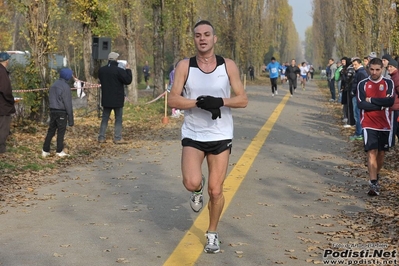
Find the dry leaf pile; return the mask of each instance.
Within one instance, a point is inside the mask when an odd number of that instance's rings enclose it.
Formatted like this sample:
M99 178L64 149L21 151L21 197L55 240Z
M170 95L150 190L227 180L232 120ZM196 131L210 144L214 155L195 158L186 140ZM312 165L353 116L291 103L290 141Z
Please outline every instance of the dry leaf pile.
M313 232L324 236L328 244L309 244L310 239L300 239L304 243L308 243L308 248L304 251L309 252L309 258L305 261L315 264L324 264L320 259L323 250L332 248L332 243L355 244L385 244L388 246L385 250L389 251L396 248L398 243L399 217L399 199L398 194L399 188L399 184L397 180L399 165L398 147L393 148L386 154L385 159L384 166L380 173L381 195L377 197L371 197L366 194L368 187L367 157L364 151L363 141L348 142L348 151L346 155L353 163L342 167L343 172L349 177L349 181L341 186L333 185L329 186L326 196L338 196L343 199L348 199L352 201L351 206L357 206L359 201L364 201L366 206L363 210L359 207L360 211L343 211L337 216L328 216L335 220L338 226L346 228L346 229L334 229L334 223L318 223L319 226L330 230L317 231ZM327 103L326 112L330 115L332 124L342 126L342 105L338 103ZM341 136L348 139L353 133L354 129L348 129L341 127ZM326 89L323 93L327 93Z
M48 176L60 173L66 168L72 165L82 165L87 164L98 158L119 155L135 148L139 148L151 142L161 141L166 138L173 139L179 138L179 130L182 119L169 118L169 124L162 124L163 112L146 112L146 106L130 106L134 111L143 113L142 117L131 120L125 111L123 125L123 138L126 144L113 144L113 113L110 119L107 131L107 142L102 144L97 142L98 132L101 120L93 113L88 115L82 110L74 111L75 123L74 127L68 127L65 137L65 151L72 156L65 158L60 158L55 155L56 135L52 140L50 157L45 158L41 157L42 146L47 132L48 126L44 124L26 124L22 126L13 124L7 142L7 151L0 159L0 214L4 206L15 206L28 204L29 199L37 199L35 189L42 185L57 182Z

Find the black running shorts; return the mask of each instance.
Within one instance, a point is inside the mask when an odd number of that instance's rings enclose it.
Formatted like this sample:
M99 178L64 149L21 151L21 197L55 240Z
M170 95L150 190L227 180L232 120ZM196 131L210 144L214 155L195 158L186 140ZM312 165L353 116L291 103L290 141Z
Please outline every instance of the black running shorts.
M206 154L212 154L216 155L219 154L228 149L230 149L230 154L231 152L232 144L232 140L230 139L217 141L203 142L193 140L188 138L184 138L181 142L183 147L189 146L197 149L202 151Z
M390 132L388 131L381 131L370 129L365 129L363 130L364 138L364 148L366 152L370 150L377 149L379 150L377 151L389 151L389 144Z

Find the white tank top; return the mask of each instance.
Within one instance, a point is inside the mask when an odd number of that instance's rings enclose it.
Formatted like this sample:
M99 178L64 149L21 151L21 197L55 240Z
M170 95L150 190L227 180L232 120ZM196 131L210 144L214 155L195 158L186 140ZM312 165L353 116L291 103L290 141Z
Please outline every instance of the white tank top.
M221 112L221 118L217 118L216 120L212 120L210 112L197 107L192 108L184 111L184 122L182 126L182 139L189 138L198 141L204 142L231 139L233 138L233 120L230 108L224 106L220 108ZM215 69L209 73L205 73L199 68L195 57L190 58L188 76L183 91L183 97L190 99L195 99L202 95L208 95L216 97L230 98L230 84L227 72L224 58L220 56L216 56L216 60L217 64Z

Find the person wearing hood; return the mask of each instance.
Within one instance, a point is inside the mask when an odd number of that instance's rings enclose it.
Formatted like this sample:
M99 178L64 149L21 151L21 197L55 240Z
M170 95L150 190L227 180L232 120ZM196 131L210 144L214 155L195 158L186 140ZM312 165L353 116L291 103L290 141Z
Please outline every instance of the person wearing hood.
M119 54L115 52L111 52L108 56L108 61L107 65L103 66L99 69L98 75L101 85L101 104L103 108L102 119L98 139L99 143L106 143L106 131L110 115L112 110L114 111L115 118L113 143L118 144L122 144L126 143L122 139L122 120L125 97L125 85L129 85L132 81L132 72L128 63L123 68L119 67L118 58Z
M355 71L351 63L351 58L345 57L344 56L341 60L343 67L341 70L340 76L341 80L341 85L342 97L341 102L343 105L344 117L347 119L343 122L345 123L344 127L351 127L355 125L355 122L353 110L353 106L351 94L351 87L353 80L355 72Z
M390 78L391 78L390 74L388 70L388 65L389 61L393 60L393 58L388 54L384 54L382 57L383 67L384 65L383 74L382 72L383 76L383 77Z
M61 157L65 157L70 155L64 152L64 138L66 131L67 125L72 126L74 125L73 109L72 104L72 96L71 89L68 83L68 81L72 78L73 74L72 70L68 68L61 68L59 74L60 72L60 78L53 83L50 88L49 95L50 121L49 126L45 140L43 146L42 153L42 157L44 158L50 155L50 147L51 141L57 131L57 139L56 156Z
M15 113L16 111L14 104L15 102L12 92L11 82L9 77L9 73L7 69L9 63L10 55L5 52L1 52L0 55L0 154L6 153L6 141L10 131L11 119L11 115Z

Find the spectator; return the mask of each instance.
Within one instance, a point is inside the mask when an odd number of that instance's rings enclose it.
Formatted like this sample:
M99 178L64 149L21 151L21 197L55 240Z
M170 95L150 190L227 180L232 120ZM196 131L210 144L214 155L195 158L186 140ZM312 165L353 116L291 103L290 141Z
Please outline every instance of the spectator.
M331 96L330 102L335 102L336 100L335 78L335 73L337 69L337 66L333 58L330 58L329 61L328 65L326 69L326 73L328 84L330 90Z
M360 116L360 111L357 104L357 87L360 82L368 77L368 75L365 69L362 65L361 63L361 59L357 57L356 57L352 59L352 65L355 70L355 72L351 88L351 97L354 117L355 123L355 132L353 136L349 136L351 141L356 140L363 140L363 133L361 125Z
M314 76L314 69L313 65L310 65L309 67L310 79L313 80Z
M399 110L399 79L398 62L397 60L391 59L388 64L388 70L392 80L393 80L394 84L395 94L395 100L394 104L391 108L391 111L392 109L394 113L393 126L393 131L392 142L391 147L395 145L395 136L399 138L399 128L398 124Z
M143 69L144 78L146 85L146 90L150 90L149 82L150 74L150 69L148 61L145 61L145 66L144 64L142 71Z
M358 106L361 111L362 118L361 122L364 132L364 148L367 153L367 162L369 178L369 185L368 196L380 196L379 173L383 166L385 152L389 151L390 144L391 124L392 113L389 108L394 104L394 87L393 80L382 77L383 65L382 60L378 58L370 59L370 77L362 80L357 87L357 92Z
M250 80L253 81L254 79L254 68L251 64L248 69L249 74L250 76Z
M351 86L355 72L351 64L351 59L344 56L341 60L343 67L340 74L341 80L342 101L343 107L344 115L347 119L346 123L343 127L351 127L355 125L355 122L353 112L353 105L351 99Z
M101 85L101 102L103 109L102 119L98 138L98 142L102 143L106 143L106 131L111 111L113 110L115 115L114 138L113 142L116 144L121 144L125 143L122 139L122 121L125 96L124 85L129 85L132 81L132 72L128 64L125 65L125 69L118 67L118 63L117 61L119 54L112 51L108 56L108 63L99 69L98 75Z
M49 97L50 119L49 127L45 139L42 150L42 157L44 158L50 155L50 149L51 141L57 131L57 138L56 155L60 157L65 157L70 155L64 152L64 138L66 131L67 126L73 126L74 122L72 102L72 95L70 86L68 82L72 77L73 73L71 69L67 68L62 68L60 71L60 78L53 83L50 88L49 93Z
M7 69L9 64L9 60L11 56L5 52L0 52L0 154L4 154L6 151L6 141L8 136L10 132L11 119L11 115L15 113L16 111L14 104L15 102L12 92L11 82L9 77L9 73Z
M390 60L393 60L391 56L392 55L386 54L385 53L382 57L383 67L384 65L383 71L382 73L383 77L390 78L390 75L388 69L388 64Z

